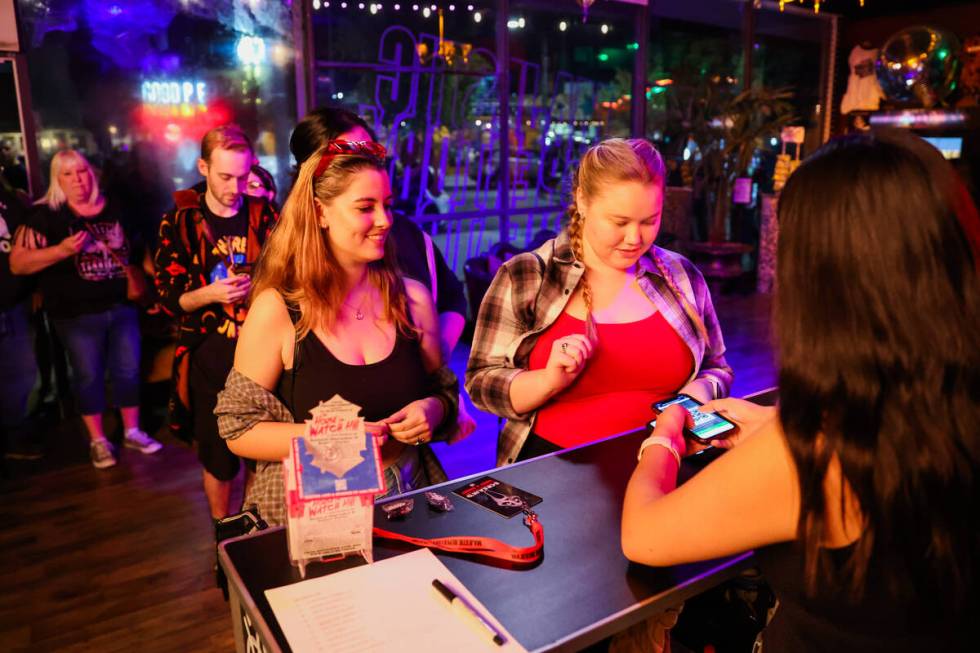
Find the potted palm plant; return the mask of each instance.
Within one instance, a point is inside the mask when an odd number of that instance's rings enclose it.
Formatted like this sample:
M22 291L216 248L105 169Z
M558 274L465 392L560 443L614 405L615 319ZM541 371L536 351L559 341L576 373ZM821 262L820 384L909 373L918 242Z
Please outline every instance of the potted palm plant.
M753 87L723 101L709 95L704 102L705 110L697 114L691 134L701 153L700 165L709 198L710 222L707 241L688 244L688 249L700 259L700 268L709 279L720 280L742 274L741 256L752 249L751 245L731 241L731 215L733 200L733 190L748 173L755 152L771 138L779 135L782 129L796 119L791 102L792 92L786 88Z

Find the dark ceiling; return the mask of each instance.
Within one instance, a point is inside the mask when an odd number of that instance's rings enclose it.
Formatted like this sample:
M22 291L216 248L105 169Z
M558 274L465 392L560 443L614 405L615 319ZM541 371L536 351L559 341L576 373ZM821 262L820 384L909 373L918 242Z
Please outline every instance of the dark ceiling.
M822 0L821 6L823 10L851 18L870 17L918 13L938 8L962 5L980 5L976 0L865 0L863 9L860 5L859 0ZM812 5L812 0L806 0L806 4Z

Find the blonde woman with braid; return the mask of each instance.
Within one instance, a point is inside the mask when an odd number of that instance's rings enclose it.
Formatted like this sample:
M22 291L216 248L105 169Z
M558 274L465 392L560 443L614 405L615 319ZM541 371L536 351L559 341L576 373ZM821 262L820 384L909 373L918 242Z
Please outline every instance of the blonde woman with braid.
M514 257L499 270L481 306L466 375L466 386L476 406L508 419L498 441L497 465L503 465L641 427L652 417L651 404L683 392L704 401L727 396L733 375L725 360L721 331L705 281L689 260L653 245L660 226L665 182L665 164L656 149L646 140L610 139L588 149L576 173L567 229L534 251Z

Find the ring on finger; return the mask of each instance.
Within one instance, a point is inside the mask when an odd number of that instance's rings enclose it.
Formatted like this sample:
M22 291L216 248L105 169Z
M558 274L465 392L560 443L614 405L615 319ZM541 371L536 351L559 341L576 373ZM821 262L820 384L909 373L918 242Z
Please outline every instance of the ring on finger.
M562 342L560 346L562 353L567 353L568 342Z

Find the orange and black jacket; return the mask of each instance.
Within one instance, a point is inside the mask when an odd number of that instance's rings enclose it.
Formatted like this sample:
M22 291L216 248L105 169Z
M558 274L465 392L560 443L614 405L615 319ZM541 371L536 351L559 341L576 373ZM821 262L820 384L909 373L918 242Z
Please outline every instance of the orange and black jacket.
M159 246L155 257L156 283L160 304L165 311L178 319L178 336L173 373L173 390L170 403L170 425L175 434L189 440L189 397L187 384L190 356L195 348L210 334L221 333L234 340L245 314L243 308L209 305L192 312L183 311L179 301L183 294L208 285L208 274L223 258L215 250L215 243L203 210L204 195L193 190L182 190L174 193L175 209L164 215L159 228ZM248 208L248 233L246 251L246 265L252 267L257 261L261 248L278 219L275 209L264 199L245 196Z

